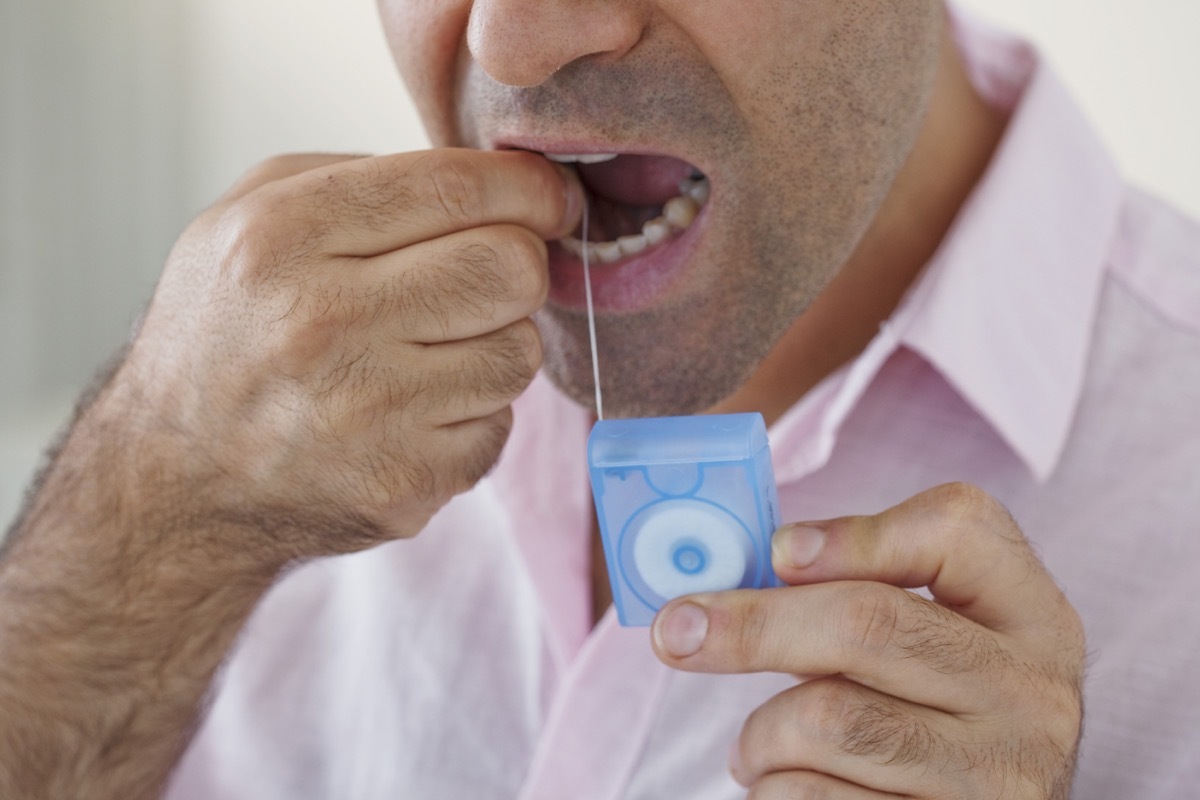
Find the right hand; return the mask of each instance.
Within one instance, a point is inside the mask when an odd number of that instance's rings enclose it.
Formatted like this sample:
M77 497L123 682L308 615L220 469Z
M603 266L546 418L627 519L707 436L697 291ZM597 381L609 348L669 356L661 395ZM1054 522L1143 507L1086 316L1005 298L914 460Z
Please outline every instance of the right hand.
M129 356L106 393L137 424L139 456L155 464L157 492L171 486L179 515L234 523L233 529L265 531L254 540L281 560L355 550L417 533L450 497L474 485L495 462L511 426L510 404L531 381L541 363L541 341L530 315L544 303L549 284L545 241L564 235L577 223L583 201L580 187L549 162L529 153L444 150L371 158L292 156L270 160L249 174L190 226L174 249Z

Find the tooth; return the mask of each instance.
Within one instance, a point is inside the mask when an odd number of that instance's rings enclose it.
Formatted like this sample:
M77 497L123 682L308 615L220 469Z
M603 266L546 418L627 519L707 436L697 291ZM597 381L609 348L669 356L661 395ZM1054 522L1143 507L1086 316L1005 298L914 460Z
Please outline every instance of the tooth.
M583 250L583 244L581 240L571 236L567 236L559 240L564 249L568 252L577 257L581 257Z
M703 178L698 179L690 178L680 181L678 186L680 195L690 197L696 202L698 206L703 206L707 200L709 195L710 184L708 180Z
M622 236L617 241L621 251L624 256L630 256L641 252L647 248L650 244L647 238L643 235L634 235Z
M673 198L665 204L663 216L672 227L681 230L687 228L695 218L698 210L698 204L690 197L683 196Z
M662 217L657 217L644 224L642 231L642 235L647 241L649 245L655 245L665 240L670 235L670 227L666 220Z
M593 243L589 245L590 251L590 257L594 258L600 262L610 264L615 263L623 257L620 246L617 242L609 242Z
M576 163L591 164L604 162L612 160L616 158L618 154L604 154L600 153L586 154L559 154L543 153L547 159L560 163Z

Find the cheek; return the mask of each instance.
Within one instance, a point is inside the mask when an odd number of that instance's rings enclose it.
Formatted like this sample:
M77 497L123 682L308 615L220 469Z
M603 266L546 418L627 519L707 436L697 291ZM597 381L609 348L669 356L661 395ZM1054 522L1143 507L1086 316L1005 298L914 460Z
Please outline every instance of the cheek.
M837 5L853 0L743 0L735 5L728 0L663 0L660 4L676 26L685 33L706 62L719 74L728 94L745 114L753 108L754 98L782 67L797 70L804 69L818 60L821 43L829 38L830 31L837 23Z
M458 144L453 123L453 108L456 65L459 61L459 51L465 48L465 27L469 13L469 2L465 0L377 0L380 16L393 58L421 116L432 143L437 147Z
M913 102L917 85L930 82L938 49L942 14L940 0L744 0L732 14L729 0L662 0L661 4L720 78L725 90L743 118L773 134L795 127L797 123L823 127L845 121L836 114L850 108L895 122L895 109L921 107Z

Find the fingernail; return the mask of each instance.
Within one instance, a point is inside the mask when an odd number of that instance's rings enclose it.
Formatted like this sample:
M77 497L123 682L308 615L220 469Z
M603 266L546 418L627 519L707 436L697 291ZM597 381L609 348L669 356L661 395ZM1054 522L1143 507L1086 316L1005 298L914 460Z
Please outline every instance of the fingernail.
M566 203L562 228L566 234L570 234L580 222L586 200L578 175L574 169L561 164L551 162L563 178L564 194Z
M660 646L663 651L675 658L685 658L698 652L703 644L708 630L708 619L704 610L693 603L683 603L670 611L666 617L658 623L657 632Z
M814 563L823 549L826 539L826 533L818 528L801 525L792 525L782 529L777 533L773 542L774 558L793 568L805 568Z

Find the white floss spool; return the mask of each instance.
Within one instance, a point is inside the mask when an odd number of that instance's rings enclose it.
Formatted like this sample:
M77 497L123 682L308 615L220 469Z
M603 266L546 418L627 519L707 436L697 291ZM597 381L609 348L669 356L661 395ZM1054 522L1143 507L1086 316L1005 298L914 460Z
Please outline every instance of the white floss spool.
M636 529L632 558L641 578L660 598L671 599L685 594L736 589L741 585L754 558L753 543L748 535L743 535L738 520L725 510L693 499L676 499L661 502L642 511L629 527Z

